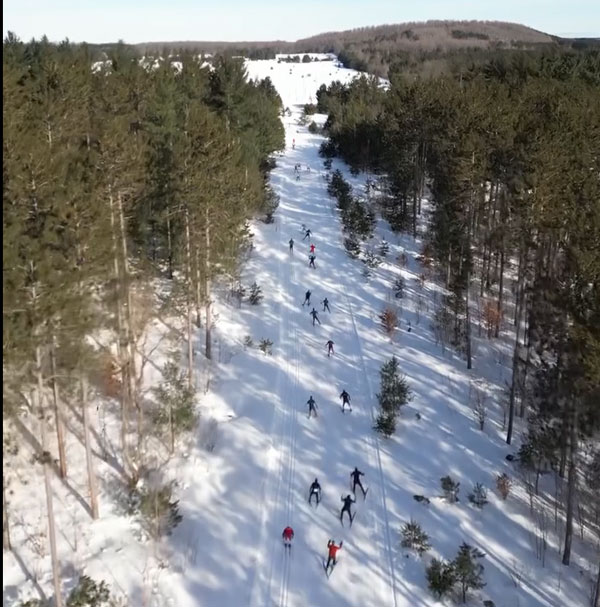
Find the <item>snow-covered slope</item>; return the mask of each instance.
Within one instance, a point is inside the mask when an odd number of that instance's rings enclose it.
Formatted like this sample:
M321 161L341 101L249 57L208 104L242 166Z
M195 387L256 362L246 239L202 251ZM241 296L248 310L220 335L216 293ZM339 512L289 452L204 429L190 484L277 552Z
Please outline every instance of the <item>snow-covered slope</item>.
M504 458L509 449L502 441L498 403L508 372L508 344L493 346L476 338L474 370L468 372L462 359L437 345L429 324L441 291L432 281L419 286L421 241L392 234L381 221L373 245L385 238L391 249L384 263L365 279L362 262L351 260L344 252L341 226L333 200L329 198L318 148L323 138L298 125L302 103L315 102L316 88L333 80L350 81L357 73L335 67L335 62L290 63L255 61L246 63L250 78L270 77L293 114L285 119L287 150L278 159L270 180L281 201L274 224L254 223L254 250L243 271L243 283L259 283L265 298L258 306L237 306L223 298L216 303L216 352L211 385L200 406L204 420L218 420L217 448L209 454L197 445L172 462L170 473L176 481L182 522L156 556L133 536L130 521L109 501L115 494L109 465L102 465L101 520L91 525L68 488L58 486L59 547L64 567L82 569L128 596L130 606L209 607L432 607L440 604L426 588L425 567L430 557L419 558L399 547L399 529L413 517L430 536L432 554L452 559L463 540L484 550L486 588L473 595L473 606L491 598L497 607L581 607L586 604L588 563L581 541L576 537L573 564L568 569L560 566L552 531L544 568L535 556L535 526L529 513L528 497L518 481L505 503L492 491L497 473L516 474ZM395 353L415 395L405 408L395 436L384 442L372 430L381 364ZM5 604L38 584L50 591L48 558L38 559L37 580L26 582L25 564L34 553L24 540L17 552L27 558L4 555ZM406 282L401 329L392 342L379 331L378 313L392 301L393 278L402 275ZM340 525L340 496L349 492L349 474L355 465L365 473L366 499L358 496L353 527ZM476 428L468 401L471 382L488 394L489 419L483 433ZM461 502L452 506L439 499L439 478L449 474L461 483ZM337 566L328 580L322 566L329 538L344 542ZM476 481L487 485L489 503L482 511L470 505L465 496ZM21 504L25 518L33 510L43 523L43 497L32 490ZM317 477L323 488L323 501L317 509L307 504L309 484ZM272 357L244 344L245 336L273 340ZM316 249L316 270L308 269L308 239L303 241L302 224L310 228ZM322 325L312 326L308 308L300 304L309 288ZM285 555L280 533L287 524L296 531L291 555ZM342 415L339 394L344 388L351 394L353 411ZM342 163L334 161L358 192L364 189L364 176L351 177ZM306 402L311 394L316 400L320 416L308 420ZM335 341L335 355L328 359L324 342ZM417 504L412 494L428 495L430 505ZM330 300L331 313L321 312L323 296ZM405 268L396 261L402 251L409 257ZM84 531L77 546L73 525ZM290 237L296 241L292 255L287 247ZM297 180L294 166L302 166Z

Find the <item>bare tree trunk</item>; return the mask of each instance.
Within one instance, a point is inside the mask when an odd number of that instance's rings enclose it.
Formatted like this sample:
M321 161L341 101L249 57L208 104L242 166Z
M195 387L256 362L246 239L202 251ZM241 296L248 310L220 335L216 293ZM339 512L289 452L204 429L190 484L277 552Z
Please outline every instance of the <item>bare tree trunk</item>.
M470 267L470 261L469 264L469 269L467 270L466 285L466 345L467 365L467 369L472 369L472 361L471 338L471 327L470 304L470 295L469 297L471 272Z
M90 505L91 515L94 520L98 519L99 515L97 492L97 484L95 472L93 464L89 424L88 403L88 390L87 379L80 370L79 379L81 394L82 413L84 430L84 440L86 455L86 461L88 477L88 482L90 498Z
M175 435L174 420L172 408L172 402L169 398L169 415L170 437L170 453L173 454L175 450Z
M416 148L414 157L413 196L412 223L413 238L416 239L417 235L417 219L418 185L418 147Z
M569 468L567 490L567 500L566 521L564 550L562 560L563 565L569 565L570 561L573 531L574 508L575 504L577 477L577 464L576 460L577 454L577 407L575 402L571 402L572 411L570 431Z
M3 550L12 550L10 538L9 519L8 520L7 504L5 486L5 480L3 474Z
M46 497L48 520L48 528L55 599L55 607L62 607L63 603L61 591L60 566L58 559L57 550L55 526L55 522L53 508L53 497L51 483L52 469L51 471L52 458L49 452L45 412L43 398L43 387L42 364L41 348L38 344L35 349L37 385L37 390L35 391L41 430L41 439L42 451L41 458L44 470L44 481Z
M125 291L125 300L126 312L124 326L128 352L128 372L129 386L132 402L137 411L138 439L138 445L141 444L143 433L143 408L137 394L136 377L136 363L135 356L136 352L135 343L135 328L133 314L133 304L129 282L130 276L128 259L127 240L125 221L122 200L121 192L118 192L117 197L122 255L122 260L123 274L122 281Z
M51 370L52 376L51 380L57 437L57 441L59 458L59 474L62 479L67 478L67 468L64 433L64 425L61 402L59 397L58 384L56 374L57 374L55 350L57 337L53 336L50 352Z
M169 279L173 279L173 257L171 225L170 215L168 211L166 216L167 222L167 254L168 266L167 275Z
M205 281L205 295L206 299L205 306L205 314L206 318L205 329L205 357L210 360L212 356L211 343L211 331L212 327L211 308L211 298L210 257L211 257L209 210L207 205L205 212L205 250L204 254L205 264L205 273L204 277Z
M504 283L505 250L504 241L504 237L502 240L500 258L499 283L499 288L497 306L497 322L495 328L494 337L497 338L499 337L499 332L502 316L503 295Z
M132 404L131 400L133 396L130 391L131 385L129 378L129 364L127 358L127 343L124 331L124 327L122 307L121 280L119 263L114 203L114 199L111 191L109 191L110 216L114 279L116 287L115 292L117 327L118 334L117 347L121 378L121 427L120 434L124 465L125 469L131 472L131 462L127 437L129 422L129 414Z
M188 367L188 385L191 390L194 386L193 351L192 295L191 291L192 287L191 248L191 243L189 211L186 206L185 213L186 254L186 305L187 327L187 345Z
M515 342L513 354L512 377L509 399L509 416L506 443L511 444L514 420L515 404L516 389L519 367L520 338L522 299L523 295L524 269L527 262L527 253L521 249L518 273L518 284L516 298L516 307L517 311L515 317L516 324L515 331ZM523 241L520 246L523 247Z
M202 300L201 293L201 284L200 255L199 247L196 244L195 249L195 300L196 320L196 324L197 328L201 328L201 304Z

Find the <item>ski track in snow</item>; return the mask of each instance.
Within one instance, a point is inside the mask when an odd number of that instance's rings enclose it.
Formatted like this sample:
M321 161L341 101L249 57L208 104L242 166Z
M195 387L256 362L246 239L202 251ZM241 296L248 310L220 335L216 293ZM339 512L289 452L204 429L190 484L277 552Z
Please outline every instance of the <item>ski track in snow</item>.
M396 576L393 557L391 533L389 523L389 517L386 500L385 483L385 478L381 461L381 455L379 445L379 438L369 432L367 439L372 452L371 457L375 459L378 473L378 490L384 522L385 544L385 559L381 559L382 563L387 561L387 572L392 599L394 607L398 606L396 594ZM368 389L368 394L370 405L370 416L373 425L376 418L376 411L374 405L374 394L363 356L361 342L354 316L350 299L346 292L344 296L356 341L358 362ZM371 510L370 514L371 524L377 537L381 537L378 520ZM364 402L362 407L366 409L367 405ZM374 499L372 491L370 499Z

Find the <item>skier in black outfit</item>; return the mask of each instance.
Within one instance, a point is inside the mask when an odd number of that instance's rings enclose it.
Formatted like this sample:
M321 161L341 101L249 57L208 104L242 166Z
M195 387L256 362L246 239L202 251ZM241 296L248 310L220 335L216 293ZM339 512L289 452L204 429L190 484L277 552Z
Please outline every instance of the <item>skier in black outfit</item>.
M302 305L303 307L305 304L310 306L310 302L311 292L310 290L307 290L305 294L305 299Z
M305 235L303 239L303 241L307 238L311 238L309 237L313 234L312 233L310 229L306 229Z
M309 410L308 417L311 418L313 411L316 418L317 416L317 409L315 400L314 400L312 394L307 402L309 406Z
M328 340L325 345L328 347L328 356L329 358L331 354L334 354L334 350L333 345L334 347L334 343L332 340Z
M351 412L352 410L350 404L350 395L346 392L345 388L340 395L340 397L342 400L342 411L346 410L345 409L346 404L347 405Z
M319 483L317 478L315 478L314 482L311 484L309 492L309 505L311 505L313 495L315 495L317 507L321 500L321 487Z
M316 256L311 254L310 256L309 254L309 267L311 267L314 269L316 269L315 262Z
M351 505L357 501L347 494L346 498L342 497L341 500L344 504L341 510L340 516L340 520L343 524L343 513L347 511L351 523L352 521Z
M313 326L315 325L315 321L319 323L319 325L321 325L320 321L318 317L318 313L315 309L314 306L310 314L312 316L313 322Z
M290 239L289 244L289 248L290 252L293 252L294 240L292 239Z
M325 299L321 302L323 305L323 311L328 310L326 311L331 312L329 307L329 303L327 298L323 298Z
M350 474L353 483L352 488L353 493L356 494L356 486L358 485L363 493L363 497L366 497L366 492L361 482L360 477L364 475L361 471L360 472L356 466L355 469Z

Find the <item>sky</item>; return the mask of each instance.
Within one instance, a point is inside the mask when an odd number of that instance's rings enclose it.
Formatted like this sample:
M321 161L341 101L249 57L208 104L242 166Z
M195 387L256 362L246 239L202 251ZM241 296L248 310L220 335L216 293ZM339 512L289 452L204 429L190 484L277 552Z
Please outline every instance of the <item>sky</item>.
M129 43L156 41L211 40L225 41L282 40L292 41L327 31L336 31L364 26L434 19L453 19L497 20L519 23L550 34L571 37L600 37L600 0L476 0L470 1L430 0L298 0L294 2L280 0L100 0L3 0L3 36L10 30L24 40L45 35L52 41L68 39L74 42L112 42L121 39Z

